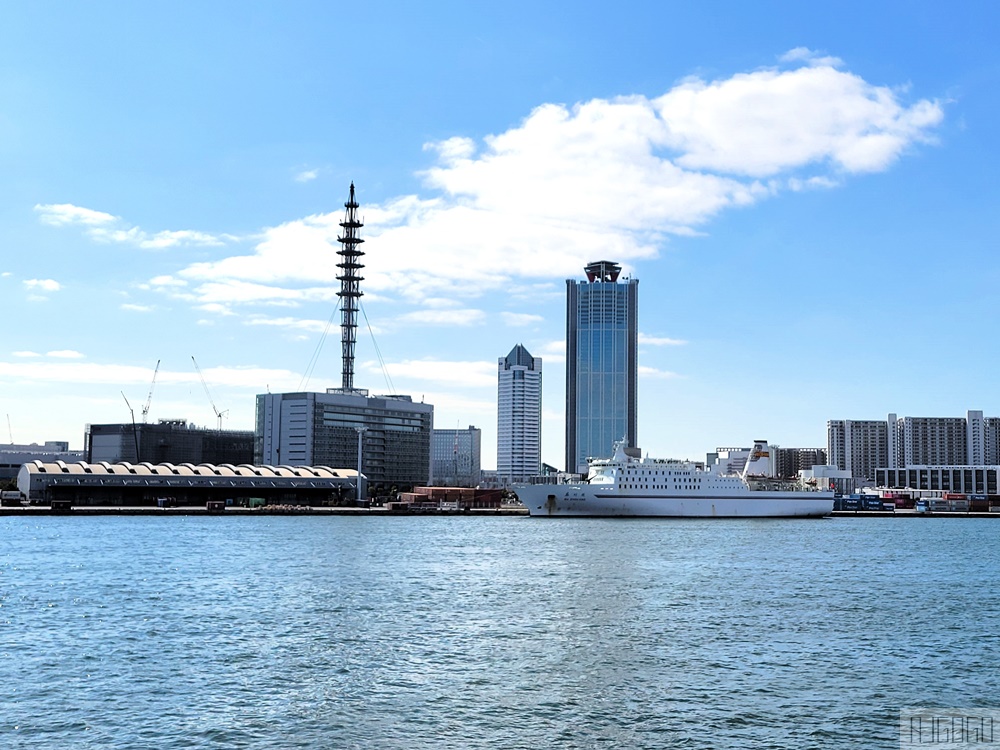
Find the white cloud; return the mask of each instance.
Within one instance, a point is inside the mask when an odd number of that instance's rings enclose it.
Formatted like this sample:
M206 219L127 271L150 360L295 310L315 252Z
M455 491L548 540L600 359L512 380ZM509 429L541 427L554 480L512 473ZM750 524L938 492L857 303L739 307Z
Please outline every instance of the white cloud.
M127 365L74 362L0 362L0 381L19 380L33 382L80 384L101 384L119 388L123 385L138 384L148 388L150 380L150 368ZM292 388L299 380L299 375L283 370L252 367L210 367L202 371L206 381L212 386L242 388L261 392L267 384L280 388ZM187 384L201 388L201 380L196 372L176 372L160 369L156 381L161 384Z
M206 303L197 306L202 311L222 316L232 316L237 314L226 305L218 303ZM199 321L199 323L206 323L209 321Z
M167 275L160 275L150 280L149 285L156 287L183 287L188 285L188 282L182 279Z
M218 236L193 230L161 231L150 234L136 226L130 226L120 218L111 214L69 204L38 204L33 207L42 223L60 227L74 225L82 225L86 235L98 242L131 244L144 249L163 249L179 245L212 246L222 246L225 240L237 239L229 235Z
M314 332L324 332L332 330L337 327L335 323L328 321L303 319L299 319L288 317L277 318L253 317L246 321L246 325L263 326L269 326Z
M311 169L302 171L295 175L294 180L303 183L314 180L318 177L319 171L318 169Z
M456 164L472 158L476 151L476 143L470 138L456 136L443 141L424 144L424 150L436 151L440 162L447 164Z
M541 357L544 362L565 362L566 352L566 345L565 340L559 340L551 341L544 344L535 351L532 351L532 355Z
M829 56L805 47L797 47L787 52L779 57L779 61L790 63L802 62L816 66L843 67L844 63L840 58Z
M687 344L688 342L683 340L663 337L655 337L644 334L640 332L638 335L638 342L640 345L663 346L678 346Z
M23 282L24 286L29 290L43 292L53 292L61 290L61 284L55 280L49 279L30 279Z
M539 315L523 313L502 312L501 316L505 325L515 327L528 326L537 323L544 322L544 317Z
M900 103L893 89L871 85L859 77L826 64L787 71L765 70L708 83L697 79L686 81L652 103L663 123L662 146L677 152L676 164L686 170L706 170L738 176L769 177L793 170L810 169L823 173L858 173L884 170L912 144L931 140L930 130L942 120L943 112L939 103L923 99L908 107Z
M145 236L139 240L139 246L143 248L160 249L182 244L205 246L220 246L224 244L220 238L207 233L189 230L180 230L178 231L161 231L149 236Z
M723 211L778 197L785 191L835 188L855 174L885 170L916 144L931 142L943 115L942 105L930 99L906 101L904 90L872 84L844 69L837 58L799 47L782 56L783 67L762 69L713 80L687 78L659 96L634 95L586 101L571 105L543 103L513 127L478 140L459 135L425 145L435 161L420 174L430 195L407 195L364 207L365 293L420 307L397 321L441 325L471 325L484 320L470 301L491 290L518 289L530 303L561 292L551 281L578 277L583 266L595 257L608 257L630 266L656 257L671 235L694 236ZM230 312L237 306L294 306L309 300L332 300L337 286L337 238L342 208L264 229L252 251L187 266L175 274L153 278L148 285L198 305ZM227 237L194 232L147 233L113 216L63 204L38 208L46 222L80 224L96 238L151 247L224 242Z
M85 355L75 350L54 350L46 353L46 356L54 358L65 359L79 359L84 358Z
M489 362L475 361L449 361L429 360L410 360L394 363L386 363L385 367L391 378L422 380L430 381L439 384L446 383L450 385L475 388L482 387L496 388L497 368L496 361ZM366 362L361 366L367 371L373 373L381 373L381 366L376 362Z
M639 365L637 369L638 375L645 378L668 379L673 379L681 377L681 376L673 372L661 370L651 367Z
M110 214L69 204L35 204L34 209L39 215L39 220L46 224L54 226L63 226L75 224L81 224L87 226L99 226L118 222L119 218Z
M142 313L151 312L155 309L153 306L143 305L131 303L124 303L119 307L123 310Z
M16 357L25 358L33 358L42 356L39 353L31 351L16 351L12 352L12 356Z
M448 310L420 310L398 316L395 321L405 324L437 325L452 326L468 326L480 324L485 321L486 316L483 311L475 309L450 309Z

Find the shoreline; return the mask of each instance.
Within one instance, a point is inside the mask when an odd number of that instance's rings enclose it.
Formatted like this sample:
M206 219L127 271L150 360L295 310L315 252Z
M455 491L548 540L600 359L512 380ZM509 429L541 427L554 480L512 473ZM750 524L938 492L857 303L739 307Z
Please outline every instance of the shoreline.
M529 517L528 510L520 508L486 508L462 510L447 509L393 510L383 508L319 507L302 507L293 509L287 506L270 510L229 507L219 510L196 506L164 508L151 506L76 506L68 510L60 509L54 510L47 506L22 506L18 507L0 507L0 516L34 517L39 516L390 516L397 517L462 516ZM991 518L1000 519L1000 512L917 512L911 509L893 511L859 510L833 510L827 518L873 517L912 518L932 517L937 518Z

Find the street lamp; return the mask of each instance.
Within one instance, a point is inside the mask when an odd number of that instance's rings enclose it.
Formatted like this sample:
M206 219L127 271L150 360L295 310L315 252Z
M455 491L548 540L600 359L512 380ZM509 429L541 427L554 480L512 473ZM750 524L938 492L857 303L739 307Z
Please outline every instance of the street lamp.
M363 426L355 427L358 433L357 464L356 491L356 502L360 503L363 501L362 486L362 455L363 435L367 428Z

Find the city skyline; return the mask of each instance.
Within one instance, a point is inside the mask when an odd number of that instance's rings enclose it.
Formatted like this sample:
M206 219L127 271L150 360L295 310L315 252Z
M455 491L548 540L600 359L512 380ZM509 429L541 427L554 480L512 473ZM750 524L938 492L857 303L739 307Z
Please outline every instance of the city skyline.
M181 419L229 429L253 429L256 394L332 389L342 383L336 242L349 184L355 183L365 253L353 382L375 394L399 392L434 405L435 427L480 426L485 469L496 454L496 350L518 340L545 362L542 462L564 465L565 283L590 262L610 257L644 284L639 310L638 446L651 455L696 458L720 444L823 445L828 419L882 419L887 410L932 416L963 414L967 403L1000 415L992 375L998 351L975 322L990 319L999 267L993 256L997 113L996 9L950 11L932 3L853 4L823 9L774 4L762 9L724 2L691 8L627 2L614 15L591 3L569 10L522 5L454 12L390 2L376 9L266 3L236 9L181 3L166 9L95 2L85 8L44 3L10 7L0 35L0 290L8 323L0 358L0 390L11 443L63 440L81 449L85 425L139 421L159 362L148 420ZM627 41L608 59L608 38Z

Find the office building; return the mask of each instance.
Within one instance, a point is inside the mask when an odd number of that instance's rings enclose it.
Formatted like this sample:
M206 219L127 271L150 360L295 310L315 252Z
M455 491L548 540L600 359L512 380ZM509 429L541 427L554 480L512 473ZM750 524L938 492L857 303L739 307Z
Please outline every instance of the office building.
M433 405L413 402L407 395L383 395L369 396L367 390L334 388L323 393L309 392L277 394L261 394L257 395L255 462L266 465L323 466L335 468L350 468L360 466L371 495L383 495L429 483L431 439L433 424Z
M163 464L250 464L254 458L254 432L250 430L221 430L195 426L182 419L163 419L154 424L121 423L117 424L91 424L86 426L84 441L84 459L87 463L116 462Z
M586 265L586 281L567 280L566 355L566 466L568 472L587 473L589 457L609 457L613 442L625 438L632 447L637 446L637 348L638 344L637 311L638 279L620 278L622 266L609 261L599 261Z
M508 355L498 359L498 418L497 441L497 474L502 484L526 481L539 474L541 463L541 408L542 360L533 356L519 343Z
M432 458L431 477L430 484L435 486L475 488L479 483L481 474L481 430L471 425L466 429L433 429L431 454Z

